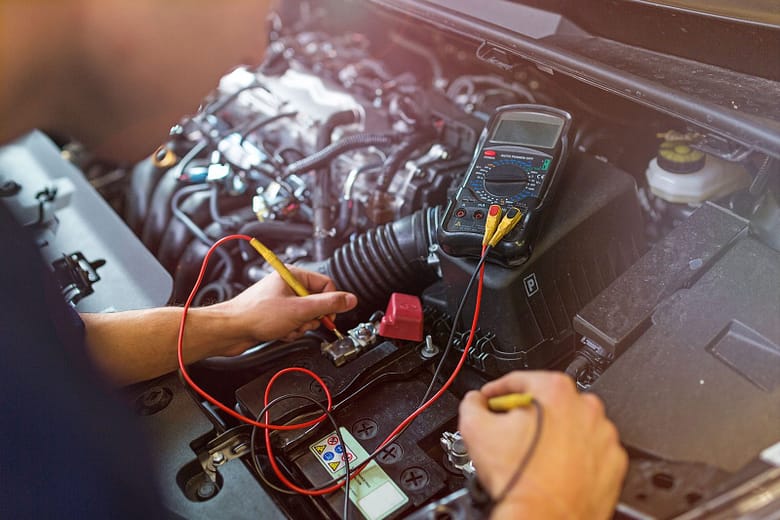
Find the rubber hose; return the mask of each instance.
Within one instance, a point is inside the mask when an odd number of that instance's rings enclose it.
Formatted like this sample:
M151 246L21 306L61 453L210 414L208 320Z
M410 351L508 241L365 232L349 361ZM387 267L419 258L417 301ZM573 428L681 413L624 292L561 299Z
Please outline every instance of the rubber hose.
M240 229L238 233L248 235L256 238L265 243L269 243L281 241L302 241L312 236L312 227L308 224L291 223L282 221L254 221L243 225ZM258 254L246 241L240 241L239 246L245 260L253 258Z
M393 222L375 228L355 238L337 250L329 260L319 265L309 266L330 276L339 289L355 293L364 305L383 305L393 292L419 293L437 278L436 269L428 263L430 245L434 245L439 216L439 208L428 208Z
M209 305L231 299L242 291L237 284L221 280L216 280L200 288L193 302L193 306L200 306Z
M573 379L577 381L582 372L589 367L590 361L587 357L581 354L575 355L575 357L565 369L565 373Z
M285 176L296 174L307 171L319 169L329 164L333 159L346 152L351 150L373 146L385 146L393 144L404 138L404 135L394 134L356 134L344 138L320 151L315 153L288 166Z
M409 158L414 151L433 137L433 131L423 131L407 139L390 154L381 172L376 184L376 192L381 193L387 192L397 171Z
M195 157L207 147L208 141L200 141L194 145L190 151L175 165L164 173L157 185L152 196L148 212L141 236L142 240L151 253L156 254L163 234L171 218L170 202L174 191L179 187L179 177Z
M133 167L130 182L129 189L125 198L125 207L124 216L128 225L137 235L141 235L146 217L149 210L150 199L158 182L163 175L165 170L156 167L151 159L145 159Z
M170 272L174 269L179 258L193 236L186 226L179 219L173 218L169 222L162 239L156 256L165 269ZM202 228L209 223L208 203L210 196L205 190L190 194L180 203L179 208L192 219L195 224Z
M189 295L196 280L204 257L210 247L196 238L190 241L184 250L176 265L176 269L173 273L174 284L171 303L175 305L180 305L184 303ZM221 226L217 223L210 223L203 231L209 236L214 236L221 230ZM229 257L231 257L230 250L235 251L235 246L228 244L219 248ZM219 258L213 258L210 264L211 266L215 265ZM246 214L239 210L238 214Z
M314 246L313 256L316 261L320 261L329 257L333 249L333 238L330 233L332 226L332 202L331 197L332 185L330 163L316 170L316 179L313 189L312 198L314 233ZM316 145L318 150L323 150L331 144L332 134L337 127L355 123L360 115L351 109L332 113L324 122L318 132Z

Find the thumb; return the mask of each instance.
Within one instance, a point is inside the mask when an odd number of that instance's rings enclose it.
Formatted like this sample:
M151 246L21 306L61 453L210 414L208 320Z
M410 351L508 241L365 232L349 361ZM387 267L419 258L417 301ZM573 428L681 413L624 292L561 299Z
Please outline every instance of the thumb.
M330 292L320 293L298 298L296 302L299 317L305 320L311 320L321 316L334 314L344 312L354 308L357 304L357 299L355 295L347 292L332 291Z

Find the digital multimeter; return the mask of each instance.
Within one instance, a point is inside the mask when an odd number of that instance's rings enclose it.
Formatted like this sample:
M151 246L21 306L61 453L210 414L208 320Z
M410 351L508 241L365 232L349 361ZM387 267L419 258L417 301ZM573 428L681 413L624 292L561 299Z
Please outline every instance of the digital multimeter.
M512 266L522 264L530 255L532 242L538 229L541 214L547 206L556 180L564 165L568 150L568 131L571 124L571 114L558 109L540 105L524 104L499 107L491 117L482 133L463 182L449 202L438 231L439 244L445 252L454 256L480 256L483 235L488 209L493 204L500 205L504 212L514 207L523 213L522 220L494 249L489 258L505 265Z

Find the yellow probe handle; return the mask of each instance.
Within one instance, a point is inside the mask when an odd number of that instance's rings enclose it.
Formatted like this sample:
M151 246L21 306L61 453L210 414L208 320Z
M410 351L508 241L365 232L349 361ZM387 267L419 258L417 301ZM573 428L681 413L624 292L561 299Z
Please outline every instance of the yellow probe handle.
M501 219L502 213L502 208L498 205L491 205L488 210L488 214L486 219L485 228L482 245L487 247L494 235Z
M490 246L495 247L519 222L524 215L517 208L511 207L504 215L489 243Z
M250 244L280 276L297 295L302 297L310 295L309 291L305 288L273 252L256 239L252 237ZM319 318L325 326L335 334L341 340L344 336L337 328L334 322L327 316L323 316Z
M306 296L310 295L306 288L301 284L289 270L273 252L256 239L252 237L250 244L268 263L294 291L299 296Z
M530 406L533 400L533 396L529 393L512 393L488 399L488 408L494 412L506 412L516 408L525 407Z

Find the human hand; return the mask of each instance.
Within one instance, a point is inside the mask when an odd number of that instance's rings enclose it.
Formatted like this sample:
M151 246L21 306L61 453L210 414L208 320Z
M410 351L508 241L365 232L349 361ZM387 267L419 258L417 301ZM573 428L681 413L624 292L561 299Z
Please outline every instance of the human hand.
M493 518L535 518L602 519L611 517L628 464L627 455L620 445L617 430L604 414L604 407L599 398L591 394L578 394L573 381L565 374L549 372L514 372L483 386L481 390L467 393L460 406L459 428L482 484L493 498L502 492L528 449L536 427L533 408L516 409L506 413L492 413L487 406L488 398L516 392L529 392L539 401L544 411L541 437L528 465L520 479L493 511Z
M234 321L234 325L254 342L259 342L277 339L288 341L296 339L309 330L314 330L320 326L319 318L327 314L332 318L338 313L348 311L356 306L357 298L352 293L336 291L333 282L325 275L293 267L288 267L292 273L311 294L304 297L297 296L284 280L276 273L270 274L232 299L218 305L222 311ZM224 355L237 354L241 351L228 353Z

